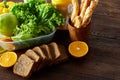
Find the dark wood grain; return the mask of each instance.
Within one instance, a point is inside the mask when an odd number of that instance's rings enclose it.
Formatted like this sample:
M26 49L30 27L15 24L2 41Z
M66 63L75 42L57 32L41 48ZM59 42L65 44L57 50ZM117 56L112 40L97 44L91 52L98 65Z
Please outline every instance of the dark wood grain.
M12 71L12 68L8 69L5 69L0 67L0 80L120 80L120 5L120 0L100 0L99 4L94 13L92 19L90 26L91 27L91 31L89 43L89 53L84 57L80 59L77 59L77 60L70 57L70 58L67 62L59 64L55 66L49 67L42 70L33 74L32 75L30 78L24 78L14 75ZM57 31L54 41L64 44L65 43L69 40L68 31ZM15 1L19 1L21 0L17 0ZM68 45L66 44L65 44L66 46Z

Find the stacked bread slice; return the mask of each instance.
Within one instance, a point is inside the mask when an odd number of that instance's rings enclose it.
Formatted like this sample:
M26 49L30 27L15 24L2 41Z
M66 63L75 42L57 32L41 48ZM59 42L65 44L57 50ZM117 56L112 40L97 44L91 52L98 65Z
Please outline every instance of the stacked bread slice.
M29 49L23 54L21 54L13 68L13 72L18 75L24 77L28 77L34 72L38 71L46 66L50 66L54 64L58 64L59 62L64 61L68 59L68 57L65 47L62 45L58 45L57 43L53 42L47 45L46 44L39 46L34 47L33 49Z

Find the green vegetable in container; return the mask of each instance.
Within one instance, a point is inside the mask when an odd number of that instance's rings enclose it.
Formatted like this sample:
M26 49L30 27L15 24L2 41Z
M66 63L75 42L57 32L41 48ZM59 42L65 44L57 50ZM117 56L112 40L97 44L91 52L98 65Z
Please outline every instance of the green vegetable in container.
M7 13L3 13L5 14L1 14L0 17L0 34L10 37L13 33L13 31L18 24L18 22L16 16L12 15L14 14Z
M13 32L12 39L16 41L21 40L30 39L28 38L33 38L44 35L48 34L54 31L58 27L65 24L65 19L62 15L52 4L46 3L43 2L43 3L36 2L37 0L35 2L31 0L30 2L24 3L18 3L12 7L14 8L11 9L11 13L15 15L17 18L19 22L19 25L15 28ZM42 1L44 0L40 0Z

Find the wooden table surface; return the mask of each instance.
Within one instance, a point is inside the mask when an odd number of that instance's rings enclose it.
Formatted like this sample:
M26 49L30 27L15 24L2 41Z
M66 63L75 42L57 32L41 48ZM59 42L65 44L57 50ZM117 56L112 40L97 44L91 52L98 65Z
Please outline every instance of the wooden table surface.
M23 78L13 74L12 68L8 69L5 69L0 67L0 80L120 80L120 5L120 0L100 0L99 4L94 13L92 19L90 26L91 26L91 31L89 43L89 51L87 55L83 58L79 59L73 59L71 58L66 62L47 68L44 69L36 73L32 74L33 75L29 78ZM69 37L68 36L68 31L58 31L56 34L55 38L56 42L60 42L67 41ZM17 0L19 1L21 0Z

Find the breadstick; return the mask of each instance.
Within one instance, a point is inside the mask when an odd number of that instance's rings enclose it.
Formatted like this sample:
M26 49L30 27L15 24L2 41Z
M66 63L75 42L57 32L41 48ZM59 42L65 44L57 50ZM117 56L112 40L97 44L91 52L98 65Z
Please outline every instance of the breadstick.
M80 15L82 19L83 19L85 12L90 3L91 0L84 0L83 4L81 6L81 11Z
M95 0L92 0L90 4L90 8L92 9L92 13L93 12L96 6L96 4Z
M79 4L78 0L72 0L73 8L73 10L71 15L71 19L72 23L74 19L77 15L78 17L79 11L80 10L79 7L80 9Z
M90 18L92 14L92 9L89 8L91 7L88 7L85 13L85 15L82 21L82 27L85 27L86 23Z
M82 23L81 18L80 16L76 16L74 20L74 27L79 28L81 27L81 21Z
M87 8L82 22L82 26L86 27L83 25L86 25L86 23L91 17L95 8L96 4L97 3L93 0L92 0L89 7Z

